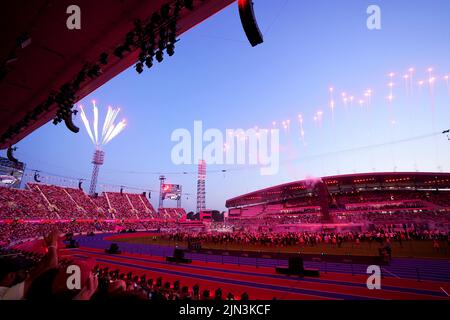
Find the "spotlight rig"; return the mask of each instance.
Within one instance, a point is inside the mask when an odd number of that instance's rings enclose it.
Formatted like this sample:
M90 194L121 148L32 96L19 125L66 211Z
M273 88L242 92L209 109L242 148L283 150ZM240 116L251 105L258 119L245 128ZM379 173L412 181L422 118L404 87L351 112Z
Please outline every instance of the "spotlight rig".
M146 68L151 68L153 65L153 58L152 56L148 56L145 60L145 65L148 67Z
M159 12L154 13L145 25L140 20L136 20L133 33L136 37L131 38L131 32L127 35L124 46L118 47L115 52L116 56L122 57L127 47L135 46L141 49L138 61L135 66L136 71L141 75L144 63L150 69L153 65L153 61L154 57L160 64L164 59L164 49L169 56L173 56L175 52L176 35L177 27L177 20L182 7L189 9L193 9L193 1L177 1L173 8L169 5L163 5ZM154 47L157 40L157 48Z
M154 13L148 18L146 23L140 20L135 20L134 29L127 33L123 43L118 45L112 52L112 56L122 59L127 52L130 52L136 48L140 48L142 55L136 64L135 68L138 73L142 73L144 64L147 68L152 68L154 57L158 62L162 62L164 58L164 49L170 57L175 53L177 22L182 9L192 10L194 6L194 0L178 0L162 6L159 11ZM102 74L102 66L106 66L109 62L109 56L107 52L102 52L97 61L85 64L72 80L63 86L60 91L49 94L46 101L38 105L28 114L15 125L11 125L5 133L0 136L0 143L7 143L10 141L32 122L37 120L44 112L48 112L53 104L57 104L57 110L52 123L56 125L63 121L72 132L79 132L78 128L72 124L72 116L77 112L72 112L73 106L77 99L76 94L81 87L82 83L88 79L94 79L98 77ZM0 82L6 77L8 71L5 64L0 65ZM22 48L28 45L31 39L25 35L20 43Z

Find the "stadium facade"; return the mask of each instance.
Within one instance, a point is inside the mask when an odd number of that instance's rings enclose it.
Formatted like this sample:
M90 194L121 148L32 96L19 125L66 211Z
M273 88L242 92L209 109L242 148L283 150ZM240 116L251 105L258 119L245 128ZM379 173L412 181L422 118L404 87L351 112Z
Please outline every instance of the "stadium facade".
M450 210L450 173L420 172L400 172L398 173L366 173L341 175L301 180L271 187L249 193L227 200L226 205L229 211L229 218L239 218L285 214L317 213L322 215L322 222L333 222L333 213L338 213L356 210L360 212L364 210L392 212L396 207L405 210L423 210L446 211Z

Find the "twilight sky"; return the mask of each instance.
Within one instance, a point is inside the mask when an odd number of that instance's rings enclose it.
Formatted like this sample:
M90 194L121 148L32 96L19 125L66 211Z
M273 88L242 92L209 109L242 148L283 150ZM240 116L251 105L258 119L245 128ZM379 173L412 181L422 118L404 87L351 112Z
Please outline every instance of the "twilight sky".
M208 166L206 207L223 210L226 199L265 187L304 178L358 172L385 171L450 171L450 142L444 134L434 134L450 128L450 90L444 76L450 73L450 44L448 32L450 28L450 2L446 0L304 0L255 0L255 10L266 42L254 49L248 44L241 26L236 3L181 36L174 55L140 75L131 67L81 101L91 115L91 100L96 99L103 119L108 105L123 108L119 118L126 118L128 125L125 131L104 148L106 154L105 163L101 169L99 190L118 190L120 185L157 190L159 173L166 173L167 182L183 184L183 208L195 210L196 165L173 165L170 151L175 145L170 138L173 131L182 127L193 133L194 120L202 121L204 129L217 128L225 135L225 129L273 128L273 121L280 130L280 169L277 175L261 176L259 166L241 165ZM66 177L90 178L93 146L83 128L79 134L72 134L63 125L55 126L49 123L21 141L16 156L30 168ZM366 28L366 9L372 3L381 7L382 30L371 31ZM47 182L76 185L65 178L52 178ZM303 119L304 139L300 133L299 113ZM289 119L291 124L286 131L280 123ZM158 194L154 192L151 201L156 208ZM387 98L391 93L389 82L392 82L392 102ZM318 111L322 111L324 116L314 119ZM175 206L175 202L167 201L166 207ZM331 98L334 102L333 113L330 105ZM75 123L82 125L79 116ZM395 73L391 80L389 72Z

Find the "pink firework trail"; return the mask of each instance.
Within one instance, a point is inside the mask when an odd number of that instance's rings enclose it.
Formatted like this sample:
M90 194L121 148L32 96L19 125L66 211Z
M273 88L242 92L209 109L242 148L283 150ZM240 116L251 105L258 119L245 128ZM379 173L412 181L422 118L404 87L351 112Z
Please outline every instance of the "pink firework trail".
M300 113L298 116L298 117L300 129L300 138L303 144L304 146L305 144L305 133L303 125L303 117Z
M335 107L334 94L334 89L335 88L331 87L329 88L330 100L329 104L332 116L332 122L334 125L334 111Z

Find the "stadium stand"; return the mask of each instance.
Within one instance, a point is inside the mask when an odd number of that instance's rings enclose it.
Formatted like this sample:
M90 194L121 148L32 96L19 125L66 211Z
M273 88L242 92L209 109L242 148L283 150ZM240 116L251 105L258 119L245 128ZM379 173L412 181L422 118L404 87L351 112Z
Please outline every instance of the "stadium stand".
M381 254L389 261L391 244L414 243L421 240L439 255L445 255L450 238L449 185L441 184L436 188L424 187L426 182L432 180L432 175L409 175L410 179L401 176L402 185L391 185L390 180L401 179L397 177L371 175L324 178L329 191L320 193L311 183L302 181L261 191L259 195L246 195L226 201L230 214L223 222L213 221L187 220L185 210L181 208L160 208L157 213L144 194L108 192L91 196L78 189L35 183L26 184L25 190L0 188L0 247L4 252L42 239L42 235L48 234L56 227L61 234L82 235L87 242L92 234L95 239L101 234L133 233L137 231L157 235L161 241L175 245L183 243L211 243L215 246L235 246L241 250L249 246L261 248L294 248L299 249L325 246L331 250L345 246L358 249L361 244L377 243ZM135 299L168 300L186 299L199 300L224 299L219 290L213 295L210 287L202 294L192 282L183 284L172 277L166 280L152 275L152 280L118 265L114 270L108 270L108 266L99 266L92 271L99 273L99 280L118 286L122 295L131 296ZM28 257L33 265L41 263L43 255L35 253L21 252L20 256ZM114 299L103 285L92 299ZM324 223L323 218L324 205L328 211L332 221ZM360 181L374 181L371 185L360 186ZM231 289L228 296L232 298L234 294ZM324 203L324 193L329 199ZM61 264L67 263L62 259Z

